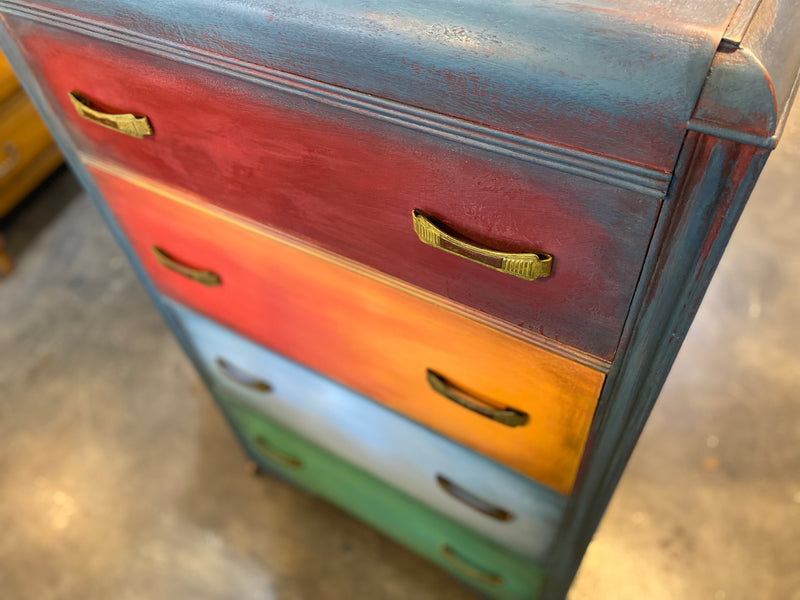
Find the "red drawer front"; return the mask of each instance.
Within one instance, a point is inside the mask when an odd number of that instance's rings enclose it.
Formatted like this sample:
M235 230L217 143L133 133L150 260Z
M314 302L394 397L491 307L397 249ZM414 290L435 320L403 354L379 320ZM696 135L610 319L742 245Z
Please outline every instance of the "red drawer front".
M373 118L113 44L9 19L13 30L83 150L123 163L144 175L187 189L208 201L514 324L607 359L613 357L660 203L638 193L437 138ZM538 251L554 255L552 275L531 283L422 244L413 230L411 212L419 208L474 242L505 252ZM106 111L147 115L156 133L143 139L128 137L80 118L67 98L70 91L78 91Z

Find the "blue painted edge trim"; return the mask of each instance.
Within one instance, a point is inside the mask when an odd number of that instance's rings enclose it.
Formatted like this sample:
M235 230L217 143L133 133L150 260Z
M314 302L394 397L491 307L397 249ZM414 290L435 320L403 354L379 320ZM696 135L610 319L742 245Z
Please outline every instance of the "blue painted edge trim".
M675 181L659 221L625 329L621 346L601 394L587 445L591 449L583 458L575 489L567 504L541 600L564 600L589 543L597 528L660 392L736 224L769 154L769 150L750 147L693 131L685 141L678 160ZM705 144L717 144L708 165L697 159L695 154ZM731 163L747 165L738 180L726 176ZM720 225L714 221L726 202L730 202ZM706 242L711 242L704 260L700 260ZM749 151L755 152L751 158L741 153Z
M167 42L122 28L92 21L41 7L33 9L13 0L0 0L1 12L98 39L126 46L279 91L296 95L462 144L631 190L660 199L667 191L671 174L578 150L558 146L503 132L433 112L245 62L237 59L215 55L189 47Z
M775 148L780 136L777 134L767 137L751 134L737 130L699 120L690 120L688 124L687 129L712 136L733 141L738 143L757 147L770 150Z

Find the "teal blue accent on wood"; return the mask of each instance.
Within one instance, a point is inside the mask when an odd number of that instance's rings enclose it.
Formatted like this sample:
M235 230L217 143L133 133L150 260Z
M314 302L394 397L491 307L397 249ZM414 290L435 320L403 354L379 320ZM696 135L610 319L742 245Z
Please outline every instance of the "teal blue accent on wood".
M569 502L551 564L559 565L545 583L544 599L563 600L594 532L603 514L680 348L730 237L769 153L765 150L692 132L687 137L676 174L676 183L665 203L667 214L660 219L643 277L644 281L636 297L623 343L604 387L590 437L591 451L585 458L577 485Z
M653 191L665 182L679 145L683 147L615 362L604 390L590 441L590 451L568 505L542 596L550 600L562 600L638 437L766 155L712 139L716 136L767 149L775 145L795 89L800 51L796 30L800 4L787 0L764 1L738 47L724 41L717 53L713 49L738 1L652 0L647 18L629 11L643 4L611 0L556 3L543 0L515 4L513 18L497 18L510 3L392 0L386 2L334 0L327 4L335 15L361 15L346 25L332 25L311 9L322 5L305 0L291 4L234 0L163 0L43 0L35 5L17 0L0 0L0 12L51 22L56 17L42 6L61 7L76 12L61 25L74 29L88 22L76 13L92 14L112 41L116 30L137 33L140 48L169 45L188 62L215 59L217 72L252 67L257 77L272 76L301 85L313 79L346 87L325 89L325 100L338 93L355 107L348 90L358 90L389 106L386 118L401 120L421 107L451 123L483 123L476 140L493 126L492 143L510 133L531 137L524 151L556 152L562 165L575 158L584 169L623 171L651 180L645 187ZM156 294L102 200L30 70L6 30L1 31L0 44L43 115L71 165L86 186L151 294ZM370 5L379 16L396 12L401 18L422 11L424 23L453 21L451 41L438 28L419 29L419 43L397 30L403 19L382 29L368 29ZM594 45L584 28L603 29L604 44ZM759 76L757 95L735 80ZM462 94L448 94L447 85L455 73ZM552 46L536 48L542 32L556 39ZM517 101L527 106L529 120L514 112ZM167 320L184 343L186 338L166 310ZM506 88L500 97L471 92ZM197 366L202 364L189 343L184 345ZM687 127L704 135L683 136ZM483 52L495 47L511 54ZM648 166L619 163L618 158ZM478 79L458 78L472 72ZM548 18L532 19L537 11ZM294 20L286 17L295 8Z
M293 2L238 0L114 0L43 0L35 12L43 12L45 6L139 33L142 46L154 38L167 41L184 52L201 51L304 77L447 115L452 115L493 128L666 171L671 168L715 50L738 0L664 0L647 4L625 0L557 2L542 0L519 2L444 0L425 2L418 0L297 0ZM30 4L16 0L1 0L1 10L24 14Z
M237 404L218 392L224 408L245 442L248 452L263 467L276 472L307 490L329 501L395 540L405 545L481 592L499 600L533 600L537 598L544 572L535 565L480 537L461 526L430 510L403 494L275 424L252 410ZM501 578L502 582L490 584L468 575L449 561L444 552L445 547L450 548L469 568Z
M376 403L250 341L165 297L164 301L181 324L215 388L246 403L279 424L301 435L315 444L377 477L467 527L524 556L540 561L545 560L553 542L565 501L563 496ZM436 479L440 475L478 498L513 515L510 520L497 520L448 495Z
M742 143L769 149L774 148L781 134L798 82L797 66L800 61L800 3L794 1L765 2L751 13L750 20L738 28L730 42L726 41L715 56L708 77L696 106L689 129ZM751 0L741 5L750 5L751 10L761 1Z

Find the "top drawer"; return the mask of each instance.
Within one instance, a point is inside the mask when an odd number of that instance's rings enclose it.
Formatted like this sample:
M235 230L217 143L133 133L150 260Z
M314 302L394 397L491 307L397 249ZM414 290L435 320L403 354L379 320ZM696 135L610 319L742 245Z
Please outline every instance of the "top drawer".
M9 23L82 150L121 162L148 176L183 187L217 205L279 229L404 280L605 359L613 357L659 207L658 199L583 177L540 166L477 136L453 141L394 124L390 118L368 118L336 101L335 91L315 102L300 85L292 89L272 81L229 77L117 45L9 18ZM554 256L550 277L527 282L423 244L413 229L412 210L423 210L472 244L503 252L544 252ZM138 140L79 117L68 94L77 91L104 112L147 115L154 133Z

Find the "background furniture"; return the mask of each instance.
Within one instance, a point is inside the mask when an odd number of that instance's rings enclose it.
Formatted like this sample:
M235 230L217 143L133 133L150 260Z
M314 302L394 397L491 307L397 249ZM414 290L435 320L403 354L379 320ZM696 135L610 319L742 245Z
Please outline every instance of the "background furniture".
M61 155L43 123L23 91L4 57L0 54L0 219L10 211L46 177L62 163ZM13 267L12 259L5 250L2 237L0 237L0 275L7 274Z

